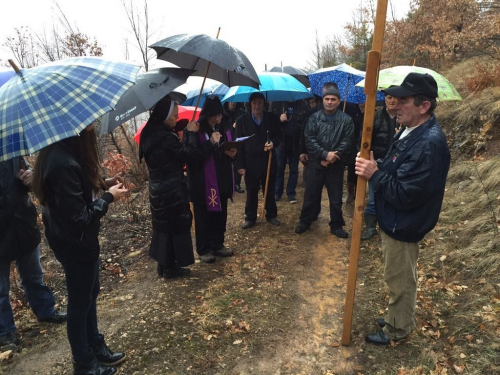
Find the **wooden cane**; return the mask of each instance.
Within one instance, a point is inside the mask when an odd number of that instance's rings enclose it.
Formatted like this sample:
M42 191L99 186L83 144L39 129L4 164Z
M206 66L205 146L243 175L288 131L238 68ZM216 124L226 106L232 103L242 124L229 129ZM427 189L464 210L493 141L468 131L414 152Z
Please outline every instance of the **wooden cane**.
M369 155L371 146L373 122L375 110L378 81L378 77L386 18L388 0L378 0L373 40L372 49L368 54L367 67L364 90L367 98L366 102L361 144L360 157L370 159ZM359 254L362 224L362 219L365 207L366 180L358 176L356 193L350 254L346 295L344 311L343 328L341 341L342 345L347 346L350 344L353 311Z
M264 199L263 208L261 214L261 219L263 219L265 215L265 211L267 196L268 192L269 178L271 165L272 155L272 149L269 149L267 150L269 154L268 157L268 162L266 180L264 192Z

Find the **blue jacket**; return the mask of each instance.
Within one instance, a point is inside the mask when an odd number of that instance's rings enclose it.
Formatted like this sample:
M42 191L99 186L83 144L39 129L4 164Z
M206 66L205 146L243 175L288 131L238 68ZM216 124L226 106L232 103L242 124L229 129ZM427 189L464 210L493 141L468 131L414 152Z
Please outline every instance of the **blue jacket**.
M379 168L372 176L370 180L375 193L375 203L377 219L382 230L390 237L403 242L418 242L436 225L439 215L444 194L446 179L450 164L450 155L446 139L434 115L429 120L414 130L403 139L399 140L403 130L399 131L385 157L379 164Z

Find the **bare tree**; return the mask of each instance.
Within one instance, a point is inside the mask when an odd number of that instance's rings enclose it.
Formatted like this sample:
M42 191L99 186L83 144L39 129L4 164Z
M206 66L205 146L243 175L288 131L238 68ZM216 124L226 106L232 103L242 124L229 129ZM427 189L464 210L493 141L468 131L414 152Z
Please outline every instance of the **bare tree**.
M122 0L122 4L125 10L133 34L137 45L136 45L141 55L145 70L149 71L149 61L154 58L154 52L149 49L148 47L150 39L154 33L150 33L150 27L149 10L147 0L144 0L144 8L139 12L138 8L134 7L132 0L127 4L126 0ZM128 46L127 48L127 55L128 53Z

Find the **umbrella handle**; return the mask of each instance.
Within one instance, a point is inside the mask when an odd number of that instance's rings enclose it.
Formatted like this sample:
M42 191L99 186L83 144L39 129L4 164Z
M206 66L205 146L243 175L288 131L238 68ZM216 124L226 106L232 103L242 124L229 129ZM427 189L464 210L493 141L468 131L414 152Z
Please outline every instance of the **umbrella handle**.
M197 109L199 105L203 90L208 74L211 64L211 62L209 61L207 66L205 74L200 91L200 93L198 97L193 115L191 122L195 120L196 112ZM216 39L218 39L220 33L220 29L221 29L219 26L217 34Z

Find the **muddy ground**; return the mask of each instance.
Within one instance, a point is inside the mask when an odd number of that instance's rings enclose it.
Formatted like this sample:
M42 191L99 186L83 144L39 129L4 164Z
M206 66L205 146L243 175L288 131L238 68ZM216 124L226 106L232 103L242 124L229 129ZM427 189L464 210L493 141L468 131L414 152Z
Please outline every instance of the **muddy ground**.
M146 255L151 233L146 188L136 193L130 205L114 205L103 221L101 241L102 247L101 291L98 307L99 325L111 348L126 352L128 360L120 366L119 374L387 374L398 373L398 368L423 350L409 342L403 347L379 348L364 344L364 335L377 329L374 319L383 315L386 303L385 289L381 277L379 236L363 244L361 249L351 345L345 348L340 344L350 239L340 239L330 234L327 194L323 193L322 210L319 218L305 234L294 234L302 203L303 189L300 185L297 190L298 204L290 204L285 198L277 203L281 226L275 227L262 220L250 230L242 230L245 194L238 194L230 205L226 245L235 250L235 257L217 260L215 264L195 263L190 277L174 280L164 280L157 277L155 263ZM72 373L71 358L64 327L38 323L26 304L13 275L13 301L21 344L2 365L5 374L42 374L59 375ZM44 244L42 261L46 270L46 280L55 292L59 306L64 311L66 300L63 273ZM345 230L351 231L353 207L344 203ZM136 223L130 222L134 211Z

